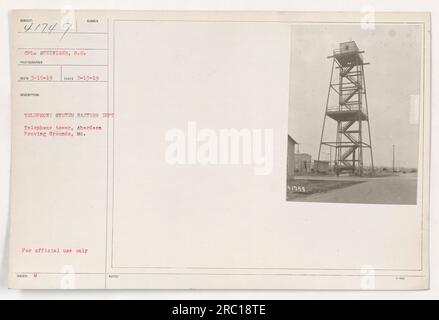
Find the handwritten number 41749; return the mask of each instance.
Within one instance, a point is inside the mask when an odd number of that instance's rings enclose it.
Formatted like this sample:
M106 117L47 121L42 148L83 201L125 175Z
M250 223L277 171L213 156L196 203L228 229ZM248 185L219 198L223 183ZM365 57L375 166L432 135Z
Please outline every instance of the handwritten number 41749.
M24 27L24 31L27 32L42 33L46 33L50 34L54 32L58 26L61 30L61 35L60 39L61 41L70 30L73 24L69 22L68 22L61 24L55 23L51 24L47 23L40 23L36 24L32 22L33 23L27 24Z

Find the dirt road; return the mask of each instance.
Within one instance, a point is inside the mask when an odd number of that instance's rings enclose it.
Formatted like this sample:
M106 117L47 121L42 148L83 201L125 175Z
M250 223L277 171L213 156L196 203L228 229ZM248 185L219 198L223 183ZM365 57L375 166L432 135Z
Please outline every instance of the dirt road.
M328 177L325 179L336 179L345 180L360 179L362 183L356 184L340 189L331 190L324 193L319 193L308 195L295 199L295 201L350 203L388 204L416 204L417 190L417 175L408 173L395 176L367 178L347 177Z

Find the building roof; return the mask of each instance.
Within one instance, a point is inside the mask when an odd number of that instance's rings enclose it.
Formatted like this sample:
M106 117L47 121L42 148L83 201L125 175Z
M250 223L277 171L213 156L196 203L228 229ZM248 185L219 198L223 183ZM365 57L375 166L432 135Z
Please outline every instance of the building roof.
M299 143L295 140L288 134L288 139L292 141L294 144L298 144Z

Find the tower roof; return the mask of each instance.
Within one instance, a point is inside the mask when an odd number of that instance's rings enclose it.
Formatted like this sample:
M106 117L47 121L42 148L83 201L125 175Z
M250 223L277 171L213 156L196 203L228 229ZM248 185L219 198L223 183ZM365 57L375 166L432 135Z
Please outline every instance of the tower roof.
M344 42L340 43L338 49L333 50L333 55L328 58L335 58L342 67L354 66L363 64L363 60L362 53L365 51L360 51L355 41Z
M297 141L296 141L291 137L292 136L288 134L288 139L292 141L294 144L298 144Z

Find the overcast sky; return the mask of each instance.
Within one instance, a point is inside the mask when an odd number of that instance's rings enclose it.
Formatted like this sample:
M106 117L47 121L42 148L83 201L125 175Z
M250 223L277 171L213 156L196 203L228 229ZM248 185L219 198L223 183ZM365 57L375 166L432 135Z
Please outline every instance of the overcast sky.
M293 25L292 36L292 63L291 100L289 116L289 134L300 143L300 152L311 153L313 160L317 158L332 61L326 58L338 47L340 42L355 40L360 50L366 51L363 55L365 62L371 62L365 67L365 73L374 159L375 166L392 166L392 144L396 145L396 159L401 166L417 167L418 153L419 126L414 115L419 107L417 95L420 95L421 63L421 27L417 25L377 25L374 30L363 30L357 25L326 25ZM327 117L325 135L326 140L335 141L335 121ZM322 150L322 158L329 158L329 148ZM370 154L364 151L365 165L370 163Z

